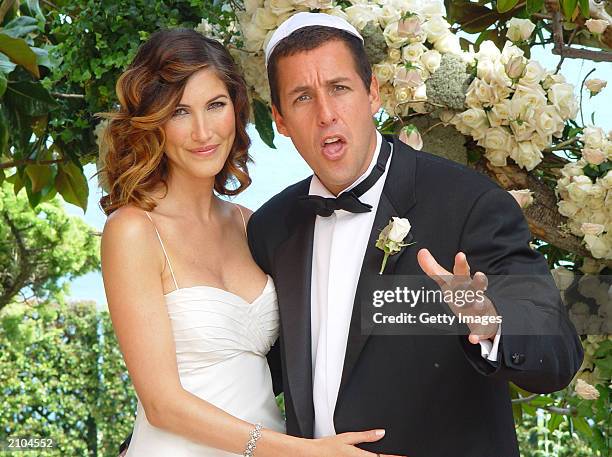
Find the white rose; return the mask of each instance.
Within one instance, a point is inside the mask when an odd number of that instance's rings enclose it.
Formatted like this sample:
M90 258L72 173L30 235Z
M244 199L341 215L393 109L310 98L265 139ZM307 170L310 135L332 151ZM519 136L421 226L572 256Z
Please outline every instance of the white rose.
M522 77L525 72L526 65L525 60L521 55L513 57L505 63L505 68L507 76L513 80L517 80Z
M606 20L600 19L588 19L585 24L587 28L591 33L596 34L603 34L607 28L609 24Z
M571 162L565 165L561 170L562 175L566 177L580 176L584 174L583 169L586 164L586 160L581 160L577 162Z
M510 156L520 167L524 168L528 171L530 171L541 162L542 154L540 150L530 141L522 141L517 143L517 145L511 152Z
M539 62L535 61L530 61L525 68L524 74L520 80L521 84L524 84L528 86L532 86L539 85L540 81L545 77L546 73L545 69Z
M509 154L507 150L498 150L486 149L485 156L489 161L492 165L500 167L507 165L507 158Z
M411 125L405 127L400 131L399 139L406 144L417 150L421 150L423 146L423 141L418 129L411 124Z
M509 146L512 142L512 138L509 131L503 127L493 127L486 130L484 136L478 143L481 146L485 147L486 149L499 150L504 150L508 151L510 149Z
M402 19L401 16L397 19L397 32L399 36L407 38L411 41L415 40L419 41L423 41L425 37L424 32L422 28L422 23L421 18L417 15L412 15L412 16Z
M383 30L389 23L399 21L401 17L400 11L392 5L387 4L382 7L383 8L379 11L378 20Z
M523 79L521 79L521 83L516 86L516 90L511 99L521 99L520 104L531 110L532 112L538 109L544 108L547 104L547 100L546 93L539 84L530 85L524 84ZM529 111L522 110L523 114Z
M564 216L570 218L574 217L580 208L576 204L566 200L563 200L557 203L559 213Z
M362 30L366 25L369 22L378 20L378 16L376 11L380 9L377 5L363 4L358 4L349 7L344 10L347 16L350 23L359 30Z
M587 223L582 223L580 228L584 235L591 235L598 236L602 234L604 230L605 226L601 224Z
M511 100L502 100L494 105L488 113L488 118L491 126L509 125L509 120L511 113Z
M562 291L566 290L571 286L574 281L574 273L570 270L563 267L558 267L550 271L558 289Z
M434 43L434 48L440 52L445 54L449 53L457 55L460 55L462 52L460 44L459 37L450 32L448 32L440 38Z
M527 41L535 29L535 24L528 19L522 19L514 17L507 22L508 29L507 34L507 38L514 42Z
M609 255L610 247L602 237L587 234L584 236L584 240L589 250L594 258L607 258Z
M398 243L403 242L405 238L408 234L411 229L411 225L408 219L396 217L392 217L391 228L388 235L389 239Z
M581 379L577 379L575 387L575 391L578 396L583 399L588 400L597 400L600 395L599 391L593 386L585 381Z
M535 131L534 126L530 123L521 119L516 119L511 121L509 125L512 130L517 141L522 142L530 141Z
M277 22L277 16L269 10L265 8L258 8L255 13L253 20L256 26L262 29L267 30L275 29Z
M437 1L430 1L426 2L421 2L422 6L421 10L421 14L430 19L434 17L441 17L446 16L446 11L443 2Z
M338 17L345 20L349 23L349 19L348 16L340 6L333 6L335 7L322 11L326 14L327 14Z
M438 51L434 50L425 51L421 57L421 61L424 67L432 74L439 68L441 60L441 55Z
M605 80L597 79L590 79L585 82L585 86L590 92L592 97L593 96L597 94L607 86L607 82Z
M427 99L426 86L425 84L421 84L421 85L415 88L414 87L413 95L413 99L416 101L426 101ZM419 104L415 104L415 107L421 106ZM424 112L422 111L417 111L420 112ZM416 112L417 108L415 108Z
M393 48L389 48L388 52L389 60L394 63L398 63L401 61L402 55L401 51L399 49Z
M583 158L589 163L595 165L599 165L605 161L606 161L606 154L602 150L598 149L594 149L585 147L582 152Z
M417 68L407 68L403 66L397 67L397 69L393 83L395 86L399 86L418 87L424 83L421 73Z
M333 1L329 0L293 0L294 5L299 7L300 6L309 9L327 9L333 7Z
M381 63L373 65L373 71L377 78L380 85L382 85L394 79L397 69L396 65L392 63L388 62L381 62Z
M550 105L545 105L547 106L537 109L535 117L535 126L538 133L543 136L551 135L560 136L563 130L565 125L554 106Z
M603 129L596 127L588 127L583 130L582 140L584 141L586 147L596 149L603 149L604 145L606 141L605 135Z
M603 149L606 156L608 160L612 161L612 140L607 140L609 141L605 144Z
M566 83L566 80L564 76L560 74L556 74L548 72L543 81L542 80L542 85L545 90L549 90L550 88L553 84L562 83Z
M290 12L295 11L291 0L266 0L264 4L265 8L270 10L274 14L278 16L286 14Z
M408 36L403 36L398 33L398 21L387 24L383 32L384 37L387 44L390 48L398 49L408 42Z
M268 31L257 26L254 22L250 22L243 26L243 34L245 38L245 49L250 52L256 52L261 50Z
M557 83L552 85L548 91L548 97L551 103L557 107L562 118L567 119L573 119L576 115L578 108L578 104L574 95L573 85L564 83Z
M605 188L609 190L612 189L612 170L608 171L604 177L600 178L600 184ZM612 194L612 193L608 192L608 194Z
M395 100L396 98L398 104L402 104L407 102L411 100L412 96L411 92L409 87L405 86L400 86L396 88L395 93Z
M505 65L511 60L518 57L524 58L520 60L525 61L524 56L524 51L515 45L510 41L506 41L502 50L500 58L501 62Z
M488 119L484 110L476 108L471 108L459 114L464 124L468 127L474 130L485 128L489 127L488 123Z
M477 67L477 77L485 82L490 83L498 79L497 72L499 68L496 64L496 61L490 60L484 60L478 62Z
M582 175L580 176L576 176L572 178L572 182L567 186L567 190L570 197L574 202L578 203L582 203L588 197L590 189L593 185L591 179L587 176Z
M418 43L412 43L402 48L402 53L404 61L410 61L414 62L418 61L423 54L427 49L423 44L416 42Z
M495 44L495 43L489 40L485 40L487 41L482 42L480 46L479 51L475 56L479 63L483 61L488 60L496 61L500 59L501 53Z
M519 190L512 190L508 191L513 197L517 202L521 208L525 208L532 204L534 200L533 197L533 193L528 189L523 189Z
M244 3L245 12L249 15L250 15L254 14L257 9L260 5L260 4L259 0L245 0Z
M441 38L449 33L450 24L446 20L441 17L433 17L424 23L423 28L427 36L428 41L434 43Z

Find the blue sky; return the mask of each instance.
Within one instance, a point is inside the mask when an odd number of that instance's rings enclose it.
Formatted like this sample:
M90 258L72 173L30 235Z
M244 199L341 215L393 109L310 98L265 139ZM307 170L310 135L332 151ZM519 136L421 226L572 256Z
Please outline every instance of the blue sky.
M309 175L310 171L293 146L290 140L277 134L275 139L276 149L269 148L260 139L255 129L251 127L249 131L253 144L250 152L255 162L250 168L253 185L233 200L254 210L271 197L289 185ZM609 107L612 100L612 80L606 88L597 96L590 99L587 92L583 92L583 111L585 123L589 124L592 112L595 112L595 125L602 127L606 132L612 129L612 118ZM612 75L612 63L597 63L589 61L566 59L560 72L575 86L577 95L584 76L593 69L597 70L589 78L607 79L606 76ZM94 300L104 309L106 301L100 272L94 272L77 279L71 283L71 298ZM103 229L105 218L97 203L101 195L95 178L91 178L88 209L85 215L81 209L71 205L65 205L69 213L83 217L87 223L99 230ZM532 50L532 59L538 60L547 69L555 69L560 58L552 54L550 48L544 49L539 47ZM85 172L88 178L95 174L95 165L88 165Z

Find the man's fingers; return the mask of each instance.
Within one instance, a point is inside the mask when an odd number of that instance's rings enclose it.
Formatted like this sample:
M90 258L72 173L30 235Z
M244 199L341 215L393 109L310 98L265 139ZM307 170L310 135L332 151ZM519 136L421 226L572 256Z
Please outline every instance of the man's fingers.
M470 268L466 256L463 252L458 252L455 257L455 261L453 269L453 275L463 276L470 277Z
M338 438L342 440L346 444L353 445L366 442L374 442L379 440L384 437L385 430L381 429L377 429L375 430L371 430L359 432L348 432L338 435Z
M420 249L417 255L417 259L419 264L422 269L428 276L436 281L440 287L447 285L445 276L448 277L452 274L441 266L427 249Z

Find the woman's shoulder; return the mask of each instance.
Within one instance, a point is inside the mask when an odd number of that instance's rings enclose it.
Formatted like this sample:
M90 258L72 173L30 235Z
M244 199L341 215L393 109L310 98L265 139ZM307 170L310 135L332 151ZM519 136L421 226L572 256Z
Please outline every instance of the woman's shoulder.
M130 250L140 250L147 246L151 246L156 237L155 228L151 220L147 216L146 212L142 209L131 205L127 205L118 209L108 216L103 231L102 239L115 243L119 243Z

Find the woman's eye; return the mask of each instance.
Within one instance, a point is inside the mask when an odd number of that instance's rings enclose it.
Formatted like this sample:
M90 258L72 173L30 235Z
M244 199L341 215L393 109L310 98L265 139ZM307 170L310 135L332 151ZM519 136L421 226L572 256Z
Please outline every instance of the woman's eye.
M177 108L174 112L173 116L179 116L183 115L188 114L186 109L182 108Z
M226 105L226 103L224 102L213 102L213 103L209 105L209 109L220 109Z

